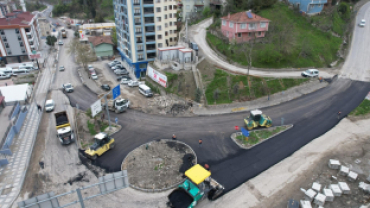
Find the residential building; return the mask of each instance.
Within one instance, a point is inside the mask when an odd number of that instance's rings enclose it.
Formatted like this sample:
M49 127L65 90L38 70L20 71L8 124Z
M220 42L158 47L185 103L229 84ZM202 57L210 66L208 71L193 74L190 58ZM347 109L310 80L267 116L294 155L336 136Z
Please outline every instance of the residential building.
M150 61L154 61L156 54L158 48L176 45L177 41L177 27L176 23L177 3L175 0L114 0L114 5L118 50L123 60L127 62L130 67L134 70L136 77L145 76L146 72L147 64Z
M16 5L13 1L1 1L0 4L0 18L4 18L7 14L13 12L15 10L17 10Z
M185 22L187 18L190 18L197 14L198 12L202 12L205 7L209 7L210 5L210 0L180 0L178 1L178 5L180 12L180 16L182 21ZM217 0L214 2L217 3Z
M88 37L88 39L90 43L91 48L94 49L96 56L99 57L113 56L113 45L114 45L111 39L111 36L91 36L93 37Z
M249 41L251 39L256 38L260 38L265 37L265 35L268 30L270 20L257 15L249 11L241 12L226 16L221 18L222 22L221 24L221 28L223 35L229 39L229 41L235 41L238 43Z
M225 3L226 0L210 0L210 7L213 9L220 9L218 10L222 9L222 7Z
M38 50L39 44L39 37L37 29L38 27L36 19L37 19L37 15L34 15L29 12L17 11L13 13L8 13L5 18L0 18L0 54L1 60L5 62L5 64L12 63L29 61L28 55L31 54L33 50Z
M298 7L300 11L306 14L311 15L317 14L321 12L323 10L324 6L328 5L329 2L331 5L331 0L327 1L329 0L288 0L289 2L290 3L294 5L292 6Z

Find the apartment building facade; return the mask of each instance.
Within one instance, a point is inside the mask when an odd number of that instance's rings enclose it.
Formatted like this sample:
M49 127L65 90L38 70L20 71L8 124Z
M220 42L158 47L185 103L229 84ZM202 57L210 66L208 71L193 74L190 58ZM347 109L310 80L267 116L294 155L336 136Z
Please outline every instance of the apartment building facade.
M34 15L29 12L17 11L12 13L8 13L5 18L0 18L0 54L1 60L5 62L6 64L11 63L20 63L25 61L29 61L28 55L31 54L33 50L38 50L40 42L37 29L38 28L36 18L37 20L37 15Z
M125 60L134 70L136 77L145 76L148 62L154 61L157 53L157 48L172 46L177 44L177 27L176 23L177 3L175 0L114 0L115 21L116 25L118 50L123 60Z
M187 18L191 18L192 16L197 14L199 12L203 11L204 8L210 6L210 0L179 0L178 2L179 12L180 10L179 16L180 16L182 21L185 22Z
M13 1L0 1L0 18L4 18L7 14L12 12L16 10L17 10L16 5Z

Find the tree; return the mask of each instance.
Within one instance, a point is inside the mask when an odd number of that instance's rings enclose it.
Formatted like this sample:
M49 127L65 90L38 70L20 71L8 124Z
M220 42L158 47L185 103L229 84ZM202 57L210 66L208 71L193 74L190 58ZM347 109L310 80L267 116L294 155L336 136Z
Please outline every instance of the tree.
M58 39L54 36L50 36L50 35L46 37L46 41L47 45L51 46L55 46L54 45L57 40Z
M71 55L75 55L76 59L76 63L81 64L82 64L83 68L87 70L87 64L96 60L97 59L95 54L88 44L84 44L80 43L78 39L73 39L67 46L67 53Z
M220 91L218 88L214 91L214 94L213 95L215 100L217 101L219 99Z
M203 9L202 14L204 17L208 17L212 14L211 13L210 7L207 6Z
M244 58L247 63L247 76L249 76L249 72L252 66L253 54L253 48L255 43L255 39L256 37L252 38L254 39L249 40L249 42L245 42L244 45L243 43L239 49L239 52L244 55Z
M114 43L115 49L117 46L117 37L116 28L115 26L112 30L111 36L112 40L112 42Z

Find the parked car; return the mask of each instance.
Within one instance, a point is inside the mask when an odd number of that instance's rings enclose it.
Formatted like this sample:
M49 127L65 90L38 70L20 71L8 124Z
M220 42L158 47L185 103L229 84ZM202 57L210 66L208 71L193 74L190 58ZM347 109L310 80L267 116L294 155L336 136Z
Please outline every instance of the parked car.
M109 85L108 84L105 84L101 85L101 88L104 90L109 91L111 89Z
M140 82L138 81L134 81L132 80L128 82L128 86L131 87L136 87L140 85Z
M11 75L10 74L0 73L0 79L7 79L11 77Z
M319 71L316 69L309 69L303 72L302 73L301 75L304 77L318 77L319 75Z
M110 68L113 70L120 69L125 69L125 67L120 64L118 64Z
M122 62L115 60L109 63L108 64L109 67L112 67L118 64L122 64L120 63Z
M122 78L120 83L123 84L128 84L128 82L132 81L130 77L125 77L127 78Z
M114 73L117 75L127 75L130 73L125 69L117 69L113 71L115 72Z
M365 18L364 20L363 18L359 24L360 27L364 27L366 22Z
M63 91L67 92L67 93L75 91L74 90L74 89L71 83L67 83L62 85Z
M94 68L89 68L90 75L91 74L96 74L96 70L95 72Z
M46 112L50 112L54 110L55 106L55 104L53 100L47 100L45 103L45 107L44 107Z
M88 65L88 69L93 69L95 68L91 65Z
M64 71L65 69L65 67L63 65L59 67L59 71Z
M95 74L91 74L91 78L94 80L97 80L98 78L99 77Z
M122 78L126 78L130 76L126 75L121 75L123 76L118 76L117 79L117 81L121 81Z
M63 41L59 41L58 44L59 45L63 45Z

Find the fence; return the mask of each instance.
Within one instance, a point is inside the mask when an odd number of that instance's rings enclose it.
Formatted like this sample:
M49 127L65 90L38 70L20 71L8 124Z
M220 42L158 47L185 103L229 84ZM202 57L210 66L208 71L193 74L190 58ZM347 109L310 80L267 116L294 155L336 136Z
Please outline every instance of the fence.
M19 113L20 107L20 103L18 102L16 102L13 106L11 113L10 112L8 119L9 117L9 121L10 120Z
M120 189L127 188L129 185L127 174L127 170L122 171L106 175L102 177L99 177L99 183L94 184L74 190L62 194L56 195L52 192L38 196L34 197L24 201L18 202L18 208L32 208L36 207L49 208L61 208L70 206L79 203L81 208L85 208L84 201L113 192ZM78 200L69 202L60 206L58 198L76 193ZM83 197L82 192L84 190L93 188L98 186L99 190L97 194L91 196Z

